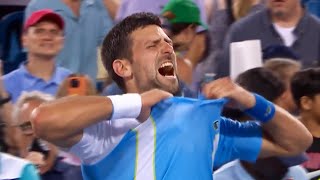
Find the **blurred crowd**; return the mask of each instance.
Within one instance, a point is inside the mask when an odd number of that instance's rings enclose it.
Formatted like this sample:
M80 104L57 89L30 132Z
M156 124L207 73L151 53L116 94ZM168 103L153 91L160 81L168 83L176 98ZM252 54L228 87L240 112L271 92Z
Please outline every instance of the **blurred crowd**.
M30 0L23 6L2 16L0 23L0 57L1 61L0 100L0 179L55 179L77 180L82 179L80 158L64 149L35 136L31 120L32 112L42 104L68 96L112 95L123 94L123 84L114 82L112 71L101 60L101 54L107 56L101 47L106 36L113 26L131 14L139 12L152 12L160 17L163 29L171 40L177 61L179 85L179 91L175 96L198 98L204 84L219 78L229 76L238 84L248 91L257 93L281 107L298 118L313 136L313 143L303 155L288 158L280 157L260 159L254 163L236 160L212 170L214 179L230 179L287 180L320 179L320 173L320 1L316 0ZM240 111L227 106L222 112L225 117L246 121L251 119ZM159 74L170 76L173 71L169 65L159 70ZM0 6L7 7L10 3Z

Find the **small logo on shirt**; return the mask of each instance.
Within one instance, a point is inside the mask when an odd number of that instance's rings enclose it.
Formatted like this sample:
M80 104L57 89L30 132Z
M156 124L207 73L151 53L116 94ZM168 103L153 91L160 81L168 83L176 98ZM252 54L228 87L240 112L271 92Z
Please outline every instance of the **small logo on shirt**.
M270 115L271 111L271 107L269 105L266 110L264 115L265 117Z
M218 130L219 128L219 121L217 120L213 122L213 128L214 130Z

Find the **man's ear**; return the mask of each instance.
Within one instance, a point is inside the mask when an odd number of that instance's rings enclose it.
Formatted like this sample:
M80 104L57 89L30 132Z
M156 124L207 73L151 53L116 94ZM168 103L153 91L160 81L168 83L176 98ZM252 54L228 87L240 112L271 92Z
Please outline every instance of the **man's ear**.
M113 63L112 65L115 73L119 76L123 78L127 78L132 76L132 71L131 64L128 60L124 59L116 59Z
M306 96L302 96L300 99L300 101L301 109L306 110L310 110L312 107L312 99Z
M23 32L23 33L20 40L21 40L21 43L24 48L26 48L27 44L27 38L25 33L27 32Z

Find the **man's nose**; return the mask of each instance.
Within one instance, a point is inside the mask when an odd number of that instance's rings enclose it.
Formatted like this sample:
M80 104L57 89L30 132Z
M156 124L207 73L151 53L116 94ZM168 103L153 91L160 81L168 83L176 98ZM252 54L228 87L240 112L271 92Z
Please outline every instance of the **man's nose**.
M174 52L172 45L166 42L163 42L162 47L162 53L166 53L171 54Z

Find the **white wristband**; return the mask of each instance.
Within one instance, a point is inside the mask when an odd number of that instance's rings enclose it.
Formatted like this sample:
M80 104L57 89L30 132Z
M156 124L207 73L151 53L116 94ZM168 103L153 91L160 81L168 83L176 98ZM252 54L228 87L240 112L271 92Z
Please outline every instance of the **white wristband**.
M129 94L106 96L111 100L113 107L113 112L110 119L111 120L119 119L124 118L137 118L141 112L142 104L141 96L138 94L129 93Z

